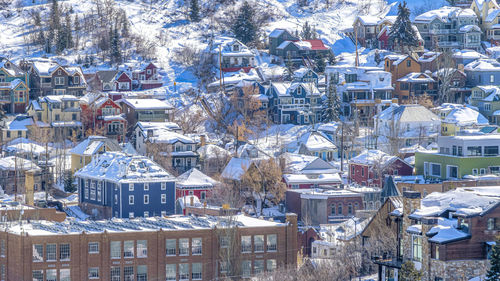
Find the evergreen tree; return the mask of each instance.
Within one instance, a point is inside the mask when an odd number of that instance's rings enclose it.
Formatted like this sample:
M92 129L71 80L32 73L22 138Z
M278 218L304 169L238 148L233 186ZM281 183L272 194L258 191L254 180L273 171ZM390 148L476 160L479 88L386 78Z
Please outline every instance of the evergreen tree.
M333 52L334 51L330 51L329 53L328 51L328 55L327 57L329 65L335 65L337 63L335 55Z
M486 280L490 281L499 280L500 280L500 239L497 239L496 244L492 249L491 258L490 262L491 266L486 275Z
M198 0L191 0L190 3L190 7L189 16L191 21L194 22L198 22L200 21L199 8L198 4Z
M315 71L319 73L323 73L325 70L326 66L326 62L324 57L320 55L315 58Z
M54 31L54 33L56 33L55 31L60 29L60 11L58 5L58 0L52 0L52 2L50 14L50 29Z
M330 75L328 82L328 87L326 97L323 101L322 108L322 113L321 120L326 123L340 120L341 110L340 104L340 100L337 93L337 85L336 87L337 82L334 75Z
M71 23L71 19L69 13L68 13L65 18L66 24L65 22L64 30L65 28L66 42L66 48L73 48L74 46L72 32Z
M379 50L376 50L374 56L374 61L375 61L378 66L382 60Z
M287 80L291 80L292 79L294 75L293 62L290 54L289 53L286 61L285 64L286 67L285 72L285 77Z
M239 10L231 29L235 37L239 40L245 44L255 41L257 38L257 34L258 30L257 25L254 21L255 16L255 12L253 7L249 3L245 1Z
M399 4L398 9L398 14L396 19L393 25L390 30L389 35L389 41L395 46L399 46L401 52L410 52L412 47L418 46L418 40L417 35L414 29L410 20L410 11L405 2L403 4Z
M413 262L411 261L406 261L402 266L400 271L399 272L399 280L402 281L420 281L422 278L422 273L416 269Z
M74 20L74 24L73 26L75 33L75 34L74 46L77 50L79 46L79 34L81 30L80 23L79 19L77 14L76 13Z
M117 28L114 28L113 32L112 30L111 43L111 62L113 63L120 64L122 61L121 51L120 40L118 30Z
M66 28L63 28L57 32L56 45L56 52L59 54L63 52L66 49L67 45L67 39Z
M121 34L123 38L127 38L129 35L129 23L125 11L123 14L122 12L121 25Z
M311 27L308 22L307 20L302 27L302 29L301 36L303 40L308 40L312 39L312 31Z
M45 38L44 49L45 52L47 53L51 53L52 51L52 47L50 38Z
M74 179L72 174L71 171L66 171L64 177L64 190L67 192L72 193L76 191L76 187L74 183Z

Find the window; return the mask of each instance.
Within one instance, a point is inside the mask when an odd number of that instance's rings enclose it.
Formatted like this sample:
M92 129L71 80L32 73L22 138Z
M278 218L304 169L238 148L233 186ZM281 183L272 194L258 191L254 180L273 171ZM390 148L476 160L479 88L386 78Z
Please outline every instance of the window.
M353 208L352 203L349 203L348 206L348 214L351 215L353 214Z
M191 242L192 246L192 255L201 255L202 253L202 238L193 238Z
M147 265L138 265L137 268L137 281L147 281Z
M482 105L484 106L483 107L484 111L491 111L491 104L487 103L486 103Z
M422 259L422 237L420 236L413 236L413 250L412 252L413 256L413 260L417 261L421 261Z
M135 216L134 212L129 212L129 218L131 219L135 217Z
M229 237L227 236L220 236L219 241L219 247L222 248L228 248L229 244Z
M500 153L499 152L498 146L485 146L484 149L484 156L496 156Z
M407 67L411 67L411 61L409 58L406 63Z
M129 183L129 191L134 191L134 184L133 183Z
M63 261L69 261L70 259L70 244L60 244L59 247L60 260Z
M255 235L254 238L254 251L257 252L263 252L264 250L264 235Z
M169 256L175 256L176 254L176 239L167 239L166 242L166 255Z
M254 260L254 274L259 274L263 272L264 270L264 260Z
M124 241L124 258L133 258L134 256L134 241L132 240L126 240L128 241Z
M56 244L47 244L46 247L46 260L49 261L56 261Z
M431 172L431 176L441 177L441 164L431 163L430 162Z
M494 76L494 75L490 75L490 83L494 83L494 79L495 81Z
M463 150L462 146L458 146L458 156L463 156L463 151L461 150Z
M243 260L242 263L242 276L245 277L250 277L251 273L251 261L249 260Z
M480 168L480 175L482 175L486 174L486 169L484 168Z
M185 263L181 263L183 264L179 264L179 280L189 280L189 264Z
M75 121L77 120L77 114L73 113L72 116L72 120Z
M70 269L60 269L59 272L59 281L71 281L71 276Z
M161 203L164 204L166 203L166 194L161 194Z
M339 215L343 215L342 203L339 203L338 206L337 210L338 208L337 214Z
M88 278L91 279L98 279L99 277L99 268L97 267L92 267L88 269Z
M145 191L149 191L149 183L144 183L144 189Z
M500 230L500 219L492 218L488 218L487 223L487 229L490 230Z
M450 178L456 178L454 179L458 178L458 167L456 166L452 166L448 165L447 167L448 169L448 173L447 177Z
M33 262L42 262L43 260L43 245L41 244L33 244Z
M473 168L472 170L472 174L474 175L478 175L478 169L477 168Z
M185 256L189 255L189 239L187 238L181 238L183 239L179 239L179 255L183 255Z
M130 205L134 205L134 195L129 195L129 203Z
M46 272L46 281L57 281L57 270L55 269L47 269Z
M192 263L192 280L201 280L202 278L202 263Z
M331 210L330 214L331 216L335 216L336 214L336 206L335 204L331 204L330 206Z
M74 76L73 79L73 83L76 85L80 84L80 79L79 78L81 77L77 76Z
M176 264L166 264L166 281L175 281L177 277L176 274L177 274L176 269Z
M206 198L206 191L201 191L200 194L200 198L201 200L205 200Z
M252 251L252 247L251 236L242 236L241 239L241 249L243 253L247 253Z
M33 270L32 273L33 281L44 281L43 276L44 278L43 274L43 270Z
M268 259L266 263L267 263L266 266L267 271L274 271L276 269L277 265L277 263L275 259Z
M110 244L110 253L111 259L120 259L121 257L121 241L111 241Z
M161 190L166 190L166 184L167 186L166 182L162 182L161 185Z
M144 195L144 204L149 204L149 195L145 194L147 195Z
M121 270L120 267L111 267L110 273L111 281L120 281L121 274Z
M138 240L137 243L137 257L139 258L143 258L147 257L147 240Z
M98 182L97 187L97 201L100 202L102 201L102 189L101 184L102 183Z
M55 85L64 85L65 81L65 78L63 77L55 77Z
M469 146L471 147L467 147L467 156L480 156L482 155L481 151L482 152L481 146Z
M133 266L128 266L124 267L124 281L135 281L134 268Z
M357 81L357 74L345 74L345 77L346 83L352 83Z

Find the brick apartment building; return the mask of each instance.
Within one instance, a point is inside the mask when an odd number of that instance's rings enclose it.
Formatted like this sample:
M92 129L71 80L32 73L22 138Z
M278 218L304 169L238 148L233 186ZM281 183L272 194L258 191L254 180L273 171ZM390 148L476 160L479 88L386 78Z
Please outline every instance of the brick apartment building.
M90 280L213 280L220 276L240 276L247 277L283 266L295 266L297 259L297 218L295 214L289 214L286 223L273 222L239 215L232 217L235 228L225 228L229 221L229 217L199 217L185 216L126 219L116 219L105 221L68 221L60 222L36 221L4 227L0 233L0 280L18 281L27 280L47 281ZM221 253L225 250L237 254L230 256L229 263L221 261Z

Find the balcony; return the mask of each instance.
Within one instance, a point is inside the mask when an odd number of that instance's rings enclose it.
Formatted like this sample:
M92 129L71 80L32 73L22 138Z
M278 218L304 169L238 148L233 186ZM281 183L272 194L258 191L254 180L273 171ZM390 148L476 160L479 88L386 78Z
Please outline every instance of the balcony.
M0 82L0 88L9 88L10 90L11 83L9 82Z
M461 43L462 42L454 41L440 41L439 43L438 41L438 46L441 47L460 47Z
M454 29L431 29L430 28L429 33L433 35L438 35L449 34L456 33L456 30Z
M145 84L163 84L163 80L157 79L153 79L149 80L139 80L140 84L144 85Z
M50 83L42 82L41 84L41 88L51 88L52 87L52 83L48 82Z
M310 108L311 108L309 104L279 104L277 108L283 111L293 111L306 110L310 110Z

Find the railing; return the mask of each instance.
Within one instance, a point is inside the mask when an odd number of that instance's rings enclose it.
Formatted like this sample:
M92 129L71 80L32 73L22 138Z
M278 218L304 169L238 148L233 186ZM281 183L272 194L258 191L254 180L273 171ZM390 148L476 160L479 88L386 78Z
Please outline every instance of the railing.
M460 46L460 42L456 41L440 41L442 42L438 42L438 46L441 47L458 47Z
M0 87L9 87L10 88L11 83L9 82L0 82Z
M52 87L52 83L46 83L42 82L41 85L42 89L44 87Z
M279 104L278 107L279 109L284 110L308 110L310 109L310 105L306 104L297 104L299 105L293 104Z
M456 30L454 29L430 29L429 32L431 34L447 34L456 33Z
M163 82L164 81L157 79L153 79L155 80L140 80L140 84L162 84Z

